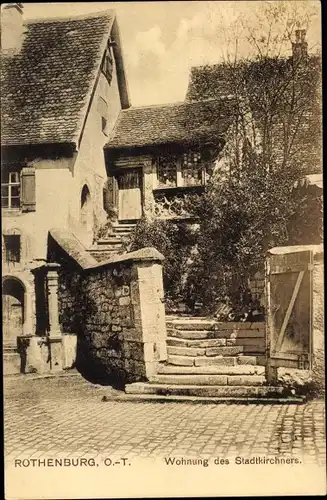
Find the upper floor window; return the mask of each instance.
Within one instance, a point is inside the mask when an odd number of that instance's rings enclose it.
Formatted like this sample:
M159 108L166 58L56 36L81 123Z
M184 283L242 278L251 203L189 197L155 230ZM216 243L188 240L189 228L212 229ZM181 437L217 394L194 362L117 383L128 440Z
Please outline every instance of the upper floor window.
M106 135L108 135L108 106L106 101L100 96L99 96L97 105L99 114L100 114L101 124L101 128L102 132Z
M183 155L181 162L181 170L183 182L183 186L193 186L200 185L204 184L205 179L204 177L205 173L205 169L203 167L202 160L200 152L188 152Z
M158 186L159 188L172 187L183 187L200 186L206 183L206 168L201 153L197 151L190 151L185 153L182 155L165 155L158 158L157 163L157 170Z
M176 156L167 154L158 158L157 167L157 171L158 181L159 187L163 188L166 187L177 187L177 179L178 157Z
M109 84L110 86L111 84L113 72L113 60L110 47L107 47L107 48L104 55L101 68L102 71L106 77Z
M1 192L2 208L20 208L20 176L19 172L14 172L4 171L2 175L1 184Z

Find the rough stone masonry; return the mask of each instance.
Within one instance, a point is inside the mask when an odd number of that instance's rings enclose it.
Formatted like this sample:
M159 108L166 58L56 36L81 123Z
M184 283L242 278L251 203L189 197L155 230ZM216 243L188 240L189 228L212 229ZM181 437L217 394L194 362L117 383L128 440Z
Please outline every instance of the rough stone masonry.
M127 382L145 380L157 372L157 363L167 359L165 315L163 300L162 265L163 256L152 247L114 257L107 261L100 263L83 262L82 267L80 256L81 248L70 248L70 255L58 244L53 247L52 258L60 263L59 278L59 320L63 333L77 334L77 343L76 364L80 371L94 380L106 382Z

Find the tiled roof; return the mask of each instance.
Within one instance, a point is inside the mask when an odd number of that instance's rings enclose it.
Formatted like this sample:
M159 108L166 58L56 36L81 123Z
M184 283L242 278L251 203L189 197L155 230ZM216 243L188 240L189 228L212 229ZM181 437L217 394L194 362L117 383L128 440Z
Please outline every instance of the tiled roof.
M213 134L218 137L224 135L230 124L233 111L233 101L229 99L223 100L212 100L190 103L180 103L157 106L131 108L121 111L117 122L110 139L105 147L114 149L140 147L172 143L190 143L195 141L208 140Z
M82 18L40 21L30 21L24 25L26 30L21 50L17 55L2 54L1 89L1 111L2 119L1 144L6 145L75 142L79 136L89 100L101 59L114 19L114 11L105 11Z

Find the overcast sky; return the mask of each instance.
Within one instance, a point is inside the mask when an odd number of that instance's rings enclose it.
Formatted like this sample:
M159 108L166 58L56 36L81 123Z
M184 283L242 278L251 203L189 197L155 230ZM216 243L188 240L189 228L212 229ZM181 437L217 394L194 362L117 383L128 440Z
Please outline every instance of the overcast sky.
M235 26L239 30L239 21L247 23L261 33L266 34L267 26L259 23L256 16L261 14L264 4L274 7L281 4L280 0L271 2L253 1L208 1L203 0L195 2L187 1L139 2L35 3L24 3L24 18L59 17L66 17L100 11L106 9L115 9L120 29L126 70L132 105L136 106L171 102L184 100L190 68L195 65L221 62L227 53L235 52ZM307 36L310 47L320 48L320 5L318 0L305 0L303 1L286 1L287 8L297 12L302 27L302 19L304 14L310 14L310 23L308 27ZM249 48L244 37L244 31L240 30L239 34L242 41L238 46L238 52L245 56Z

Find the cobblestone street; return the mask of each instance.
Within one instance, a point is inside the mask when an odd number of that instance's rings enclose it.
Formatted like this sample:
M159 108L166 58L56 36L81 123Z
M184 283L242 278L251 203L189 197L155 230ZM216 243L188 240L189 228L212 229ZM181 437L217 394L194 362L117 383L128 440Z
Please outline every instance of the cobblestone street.
M325 463L324 426L324 401L310 402L304 405L256 405L198 404L171 402L163 403L124 401L102 401L103 396L116 393L113 389L93 385L77 375L56 378L36 379L25 377L8 377L5 381L5 453L8 462L18 458L99 456L122 455L130 457L152 457L183 456L200 458L263 455L267 457L298 457L302 463L313 463L321 465Z

